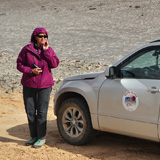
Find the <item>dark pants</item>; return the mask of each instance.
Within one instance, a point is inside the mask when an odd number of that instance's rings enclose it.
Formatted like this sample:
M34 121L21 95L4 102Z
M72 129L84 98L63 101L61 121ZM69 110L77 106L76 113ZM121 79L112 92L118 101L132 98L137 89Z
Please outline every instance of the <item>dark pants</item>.
M51 90L53 88L48 88L40 89L30 88L23 86L23 96L26 113L27 115L30 132L31 137L38 137L38 139L41 139L45 138L46 134L47 124L47 115L49 102Z

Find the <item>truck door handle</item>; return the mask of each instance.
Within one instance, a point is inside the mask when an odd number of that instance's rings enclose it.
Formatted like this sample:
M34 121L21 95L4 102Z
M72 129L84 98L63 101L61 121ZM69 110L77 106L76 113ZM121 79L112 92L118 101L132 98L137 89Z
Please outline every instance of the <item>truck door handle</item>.
M146 91L151 92L155 92L153 93L157 92L160 92L160 89L158 89L154 87L152 88L150 88Z

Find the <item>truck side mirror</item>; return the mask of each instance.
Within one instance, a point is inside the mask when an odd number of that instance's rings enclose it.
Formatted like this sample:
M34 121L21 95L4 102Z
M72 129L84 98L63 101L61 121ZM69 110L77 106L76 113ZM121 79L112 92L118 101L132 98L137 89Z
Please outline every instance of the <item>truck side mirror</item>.
M113 66L111 67L107 67L104 73L104 75L108 78L114 78L115 76L116 71L115 73L116 68Z

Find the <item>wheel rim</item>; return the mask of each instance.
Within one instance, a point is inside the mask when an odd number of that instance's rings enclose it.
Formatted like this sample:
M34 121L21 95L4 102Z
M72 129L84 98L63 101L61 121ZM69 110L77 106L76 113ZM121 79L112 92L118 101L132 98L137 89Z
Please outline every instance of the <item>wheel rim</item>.
M81 135L83 131L84 127L84 119L81 113L77 108L70 107L66 109L63 114L62 119L63 127L65 131L67 134L68 135L71 137L77 137Z

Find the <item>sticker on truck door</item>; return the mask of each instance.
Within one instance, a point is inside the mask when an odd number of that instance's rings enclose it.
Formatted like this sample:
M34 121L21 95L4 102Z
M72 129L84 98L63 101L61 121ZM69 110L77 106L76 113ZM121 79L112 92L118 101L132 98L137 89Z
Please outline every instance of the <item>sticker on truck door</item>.
M123 95L122 102L125 109L129 111L135 111L137 108L139 104L139 100L136 94L137 93L131 92L133 91L129 91L127 92Z

